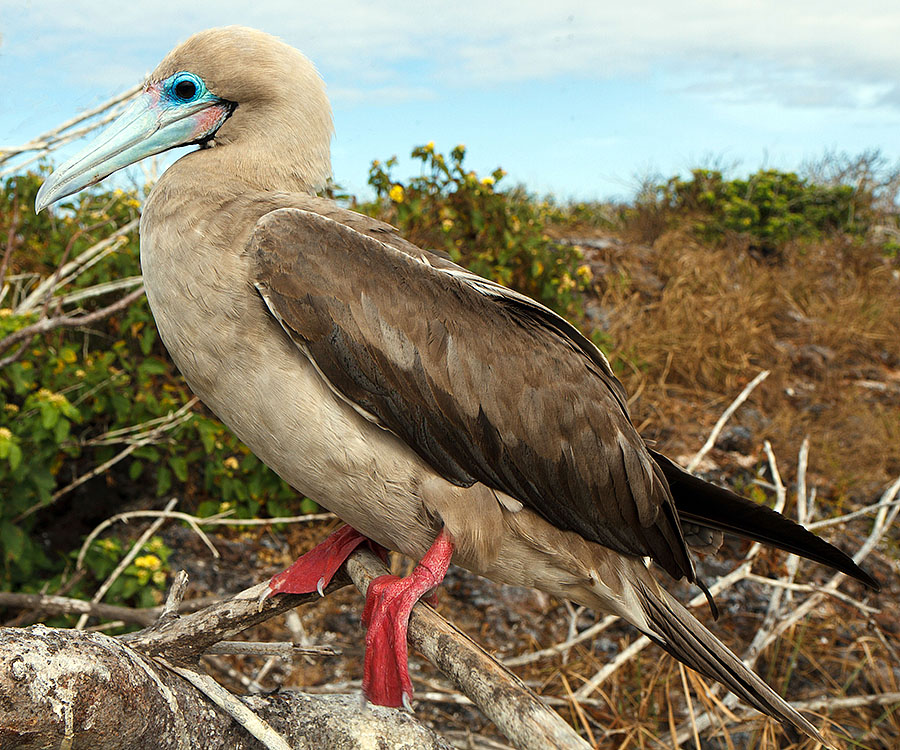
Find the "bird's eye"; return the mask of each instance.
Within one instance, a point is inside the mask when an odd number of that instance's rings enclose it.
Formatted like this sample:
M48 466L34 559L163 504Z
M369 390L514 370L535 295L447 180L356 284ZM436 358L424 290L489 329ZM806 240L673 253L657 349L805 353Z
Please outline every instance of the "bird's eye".
M198 78L192 74L188 73L179 73L172 79L171 91L175 99L183 103L191 102L198 98L202 91L202 84Z

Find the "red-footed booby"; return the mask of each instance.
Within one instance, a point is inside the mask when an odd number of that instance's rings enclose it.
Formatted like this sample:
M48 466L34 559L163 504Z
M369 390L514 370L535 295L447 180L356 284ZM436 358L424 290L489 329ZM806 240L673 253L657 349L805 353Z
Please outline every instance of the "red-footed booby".
M320 590L354 547L366 538L421 561L411 576L377 578L369 592L364 617L368 627L364 690L373 702L399 706L413 695L406 663L406 622L415 600L440 583L451 561L500 582L530 586L624 618L682 662L723 683L753 707L820 740L817 730L751 671L661 587L646 563L650 558L672 577L698 582L685 536L707 542L723 531L767 543L839 569L875 589L878 584L845 554L775 512L693 477L647 447L630 422L625 393L603 354L570 324L542 305L403 240L392 227L314 196L330 175L331 110L320 77L305 56L272 36L246 28L231 27L200 32L171 52L150 75L138 100L96 141L53 173L37 196L39 210L144 157L186 144L200 145L166 170L146 201L141 222L141 258L146 291L162 340L191 388L260 458L298 490L338 514L348 525L270 582L271 592Z

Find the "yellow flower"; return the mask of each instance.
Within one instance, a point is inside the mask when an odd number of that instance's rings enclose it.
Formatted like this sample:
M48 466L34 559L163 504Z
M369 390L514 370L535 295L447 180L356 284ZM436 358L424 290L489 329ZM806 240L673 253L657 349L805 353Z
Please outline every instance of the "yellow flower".
M166 576L165 572L160 570L153 573L152 578L153 583L158 586L163 586L166 582Z
M228 456L224 461L224 466L229 469L233 470L237 470L239 467L239 463L237 459L233 456Z
M449 232L453 227L454 223L452 219L447 218L442 221L442 227L445 232Z
M590 268L587 264L583 264L577 268L577 274L586 282L590 282L593 278L592 272Z
M3 318L11 316L13 314L13 310L10 308L0 308L0 318Z
M155 555L149 554L135 558L134 565L139 568L154 571L159 570L162 564L160 558Z
M429 152L433 152L435 145L434 141L430 141L426 144L425 149L425 151Z
M0 427L0 440L5 441L11 440L12 436L11 430L5 427Z
M484 186L491 186L495 184L495 179L491 176L486 176L481 179L481 184Z
M403 186L399 184L395 184L389 191L389 198L396 203L403 203L405 195Z

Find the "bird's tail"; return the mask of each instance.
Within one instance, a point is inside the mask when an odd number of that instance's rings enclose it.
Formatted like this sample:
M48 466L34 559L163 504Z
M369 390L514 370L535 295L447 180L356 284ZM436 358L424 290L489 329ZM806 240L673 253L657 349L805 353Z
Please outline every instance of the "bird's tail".
M788 727L792 727L824 744L825 741L814 726L794 709L706 628L681 604L656 584L649 574L633 582L633 590L646 618L647 627L641 627L647 636L675 658L698 672L723 684L745 702Z

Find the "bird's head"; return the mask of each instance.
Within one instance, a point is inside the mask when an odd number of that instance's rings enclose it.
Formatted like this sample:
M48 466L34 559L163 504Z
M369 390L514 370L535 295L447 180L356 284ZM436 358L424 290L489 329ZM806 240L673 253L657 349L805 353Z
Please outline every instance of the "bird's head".
M149 76L139 97L95 140L53 172L38 192L36 207L39 211L55 202L101 180L120 169L148 157L176 147L197 144L202 147L227 146L239 152L234 171L260 188L313 190L323 185L330 175L330 141L333 130L331 112L323 82L310 61L298 51L269 34L243 27L226 27L199 32L170 52Z

